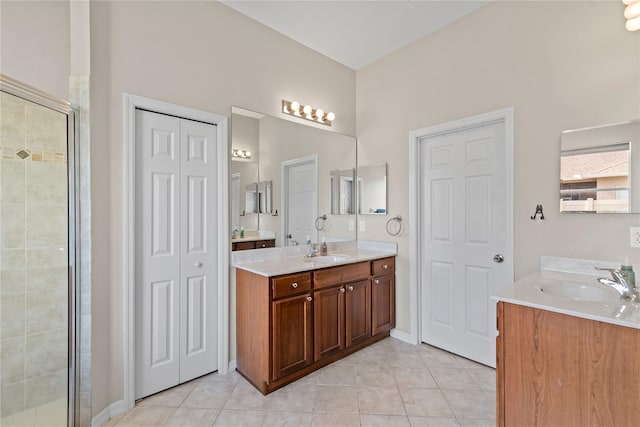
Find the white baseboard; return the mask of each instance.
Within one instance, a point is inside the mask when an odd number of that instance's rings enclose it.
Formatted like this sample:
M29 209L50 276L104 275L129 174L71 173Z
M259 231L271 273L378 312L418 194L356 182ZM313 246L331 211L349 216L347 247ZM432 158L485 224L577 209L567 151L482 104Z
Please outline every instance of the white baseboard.
M416 345L419 343L417 338L410 334L408 334L397 329L392 329L390 332L391 337L395 338L404 342L411 344Z
M91 423L91 427L100 427L105 424L108 420L112 418L123 414L127 412L127 406L123 400L119 400L110 404L99 413L93 417Z
M229 363L228 372L230 373L235 371L237 366L236 360L231 360Z

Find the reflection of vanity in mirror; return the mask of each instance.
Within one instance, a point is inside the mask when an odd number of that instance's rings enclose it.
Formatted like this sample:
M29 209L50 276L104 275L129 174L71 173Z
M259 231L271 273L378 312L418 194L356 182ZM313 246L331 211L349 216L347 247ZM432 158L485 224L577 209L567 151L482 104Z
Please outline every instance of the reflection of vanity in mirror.
M234 143L232 147L231 178L231 189L230 193L231 209L232 250L241 250L271 247L275 246L274 233L262 232L258 229L259 215L261 209L265 210L272 204L266 202L267 184L258 180L258 130L251 117L239 116L232 124L232 131L234 138Z
M640 119L629 122L565 131L561 135L560 212L599 213L640 213L640 142Z
M307 238L314 243L324 240L328 242L355 240L355 214L356 206L354 182L354 173L356 166L356 138L239 108L233 107L231 122L233 150L250 150L251 159L233 158L231 170L232 230L244 227L245 241L248 237L257 239L274 238L276 246L286 246L306 243ZM232 243L240 242L236 232L232 237ZM245 165L242 172L239 165ZM239 181L236 187L234 179Z

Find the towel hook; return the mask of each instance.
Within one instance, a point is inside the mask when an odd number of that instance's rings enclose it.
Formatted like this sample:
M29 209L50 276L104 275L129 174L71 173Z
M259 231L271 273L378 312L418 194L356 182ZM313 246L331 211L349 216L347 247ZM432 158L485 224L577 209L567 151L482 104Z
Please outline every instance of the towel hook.
M540 220L544 220L545 218L543 212L543 206L542 204L538 204L536 207L536 210L533 216L530 217L531 220L535 220L537 219L537 215L540 214Z

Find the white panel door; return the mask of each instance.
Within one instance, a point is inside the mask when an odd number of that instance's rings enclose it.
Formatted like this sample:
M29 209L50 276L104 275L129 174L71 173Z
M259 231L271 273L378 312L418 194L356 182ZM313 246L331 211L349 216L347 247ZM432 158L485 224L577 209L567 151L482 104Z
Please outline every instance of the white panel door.
M179 218L180 142L179 119L137 110L136 115L136 205L135 209L136 239L136 281L135 286L136 350L136 399L176 385L179 377L179 291L180 281Z
M293 241L304 244L308 236L313 243L317 242L317 231L314 226L317 215L317 187L316 166L314 161L306 161L302 163L290 165L285 168L287 176L286 196L287 202L285 241L289 243Z
M140 110L136 110L136 203L135 207L136 253L135 313L136 323L135 372L136 382L135 399L141 398L189 380L217 369L217 266L216 227L208 225L217 223L216 198L211 196L216 187L216 126Z
M180 121L181 143L181 168L180 215L181 221L180 240L181 259L180 308L180 383L188 381L217 369L217 263L218 257L217 232L217 206L215 192L218 187L216 170L217 158L216 126L183 119Z
M504 123L500 122L483 126L422 139L420 143L421 163L421 209L422 213L421 282L422 341L490 366L495 366L495 340L496 322L495 304L489 297L510 282L507 264L494 262L494 256L505 252L508 248L507 217L507 199Z

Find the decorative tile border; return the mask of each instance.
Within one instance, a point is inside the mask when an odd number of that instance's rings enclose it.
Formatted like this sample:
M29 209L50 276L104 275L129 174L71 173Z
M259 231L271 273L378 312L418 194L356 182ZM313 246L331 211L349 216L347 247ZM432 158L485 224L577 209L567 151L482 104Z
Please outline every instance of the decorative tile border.
M46 152L27 149L23 148L7 147L0 147L1 158L11 160L20 160L40 162L67 163L67 153L63 152ZM24 152L28 153L28 157L24 158Z

